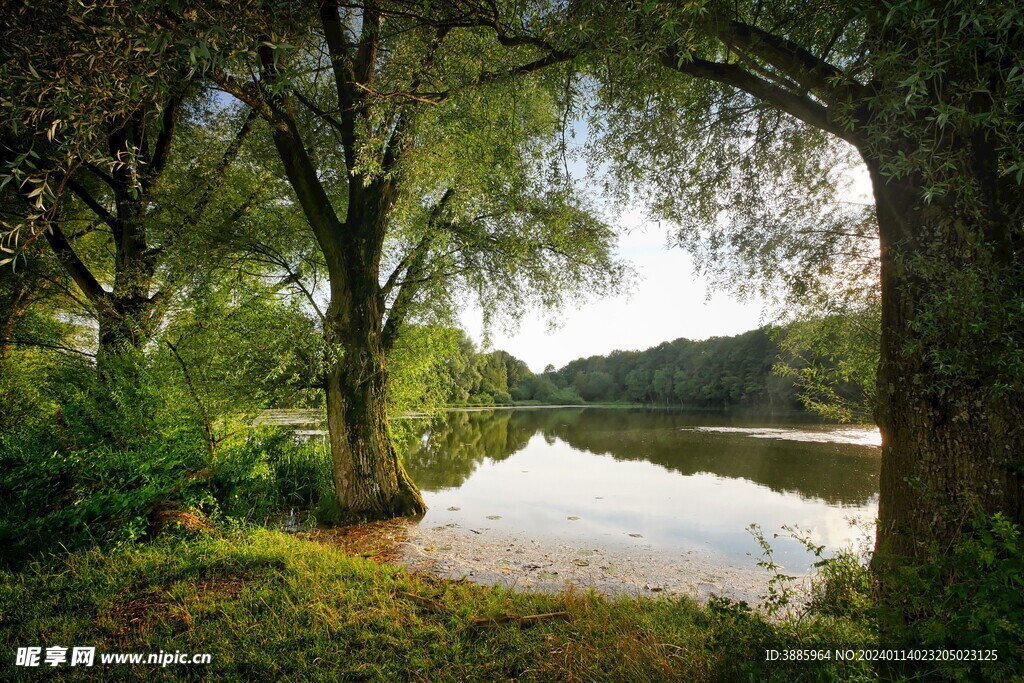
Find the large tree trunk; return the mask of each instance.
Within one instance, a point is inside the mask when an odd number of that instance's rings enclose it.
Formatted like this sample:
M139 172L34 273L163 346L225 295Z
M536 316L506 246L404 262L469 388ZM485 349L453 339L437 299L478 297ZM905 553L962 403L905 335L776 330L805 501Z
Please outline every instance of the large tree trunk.
M980 513L1001 513L1017 523L1022 521L1022 455L1024 451L1024 405L1019 387L1007 380L1006 349L1019 343L1020 325L1008 304L1020 298L1019 277L995 236L1005 233L996 213L987 223L975 213L969 219L953 199L924 204L921 184L882 177L879 163L868 160L877 207L881 245L882 333L878 388L878 423L883 437L878 530L874 566L884 573L903 563L948 553L964 524Z
M155 257L148 244L146 219L147 201L142 193L134 194L132 190L134 180L128 168L120 168L114 171L114 176L122 189L115 197L117 212L117 229L113 231L115 245L115 274L112 292L106 298L106 305L99 307L99 355L139 350L151 334L149 320L153 303L151 295L155 272ZM124 136L123 130L111 136L111 157L116 158L132 145Z
M333 249L324 251L329 265L331 300L323 326L330 360L325 380L329 437L337 499L342 509L361 518L382 518L423 514L426 507L418 489L408 476L400 460L389 428L387 410L387 352L383 336L384 302L379 282L380 253L386 229L387 194L384 190L366 193L376 201L359 202L364 197L361 186L351 192L348 218Z
M369 274L350 271L348 281L363 280L368 286L359 288L365 296L356 297L352 292L334 292L325 331L329 348L336 349L340 356L333 359L325 377L328 426L337 499L342 509L363 518L382 518L422 514L427 509L420 493L407 474L400 460L390 432L386 407L387 369L376 308L375 284L364 277Z

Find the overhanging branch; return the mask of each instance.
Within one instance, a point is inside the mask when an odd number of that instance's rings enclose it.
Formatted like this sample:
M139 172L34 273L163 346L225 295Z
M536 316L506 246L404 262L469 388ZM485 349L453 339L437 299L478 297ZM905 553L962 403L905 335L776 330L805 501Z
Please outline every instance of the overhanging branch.
M712 62L681 53L674 47L665 49L662 54L662 65L680 73L713 81L734 87L770 104L808 124L835 135L855 145L853 133L831 120L828 108L805 95L798 95L756 76L738 65Z

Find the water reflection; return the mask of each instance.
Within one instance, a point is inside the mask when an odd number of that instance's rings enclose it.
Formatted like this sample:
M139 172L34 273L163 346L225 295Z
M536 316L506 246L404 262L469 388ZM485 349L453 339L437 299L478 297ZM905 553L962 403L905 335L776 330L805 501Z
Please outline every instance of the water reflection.
M432 425L408 450L405 463L412 477L424 491L433 492L461 486L486 459L497 463L526 448L533 436L539 434L549 446L561 441L575 450L598 455L609 455L617 461L645 461L685 476L709 474L723 478L748 480L778 493L794 493L805 499L819 499L833 505L852 507L867 506L878 492L879 450L849 441L849 430L803 424L799 433L811 436L803 440L756 438L780 429L775 426L750 426L750 418L711 413L695 415L665 411L581 408L563 409L461 411L448 413L445 420ZM838 432L835 442L829 440L832 431Z
M563 544L593 548L619 548L622 553L652 552L667 558L705 557L719 566L752 567L758 549L746 526L757 522L769 537L791 524L811 532L816 542L833 549L852 545L871 533L849 527L848 518L873 519L877 512L879 448L860 445L826 425L762 423L740 416L629 409L578 408L457 411L429 427L407 448L406 467L424 492L429 511L420 524L426 529L465 530L481 542L496 537L514 538L546 548ZM775 539L775 559L792 571L805 571L812 560L795 541ZM781 430L787 438L760 438Z
M412 478L423 491L433 491L458 487L473 473L484 458L500 461L525 448L537 428L535 424L530 424L525 412L507 410L489 411L453 411L431 426L409 447L405 459L405 465Z

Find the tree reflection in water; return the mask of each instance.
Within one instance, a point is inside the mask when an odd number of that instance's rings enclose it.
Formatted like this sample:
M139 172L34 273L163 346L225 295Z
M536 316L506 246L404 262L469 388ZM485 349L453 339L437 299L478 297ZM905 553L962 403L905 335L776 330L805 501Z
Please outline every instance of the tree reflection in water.
M817 498L834 505L855 507L865 505L878 491L879 449L863 445L752 438L745 434L692 431L695 426L779 426L779 419L767 422L740 415L708 413L695 414L651 409L563 408L453 411L426 427L407 449L405 464L414 481L427 492L460 487L484 460L503 461L525 448L532 438L540 434L549 445L561 441L580 452L610 456L620 461L646 461L685 476L706 472L724 478L745 479L779 492L797 493L801 498ZM809 429L829 429L820 424Z

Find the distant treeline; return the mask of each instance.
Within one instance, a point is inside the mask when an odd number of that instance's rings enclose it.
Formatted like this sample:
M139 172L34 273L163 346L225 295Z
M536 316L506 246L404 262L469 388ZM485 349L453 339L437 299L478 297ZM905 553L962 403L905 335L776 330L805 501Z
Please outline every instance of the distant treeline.
M621 402L690 407L741 407L771 410L802 409L794 380L773 374L773 368L780 359L780 348L767 329L763 328L732 337L715 337L700 342L681 338L643 351L614 351L608 355L577 359L557 370L550 364L542 374L534 374L523 361L502 350L480 354L468 338L461 338L458 353L445 364L452 380L451 403L469 405L498 405L525 402L545 404L568 404Z

